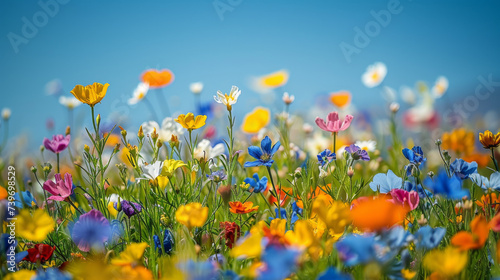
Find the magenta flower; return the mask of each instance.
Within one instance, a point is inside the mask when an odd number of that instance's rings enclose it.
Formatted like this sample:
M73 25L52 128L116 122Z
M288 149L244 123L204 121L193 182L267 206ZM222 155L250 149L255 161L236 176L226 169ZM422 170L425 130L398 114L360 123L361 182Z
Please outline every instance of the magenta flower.
M57 154L61 152L66 149L69 144L70 140L70 135L65 136L61 135L54 135L50 141L48 138L44 138L43 145L44 143L45 148Z
M346 115L343 121L340 121L339 117L337 112L330 112L327 117L327 121L324 120L318 117L317 117L315 121L316 123L322 130L334 133L338 133L339 131L343 131L347 129L350 125L353 118L353 116L351 115Z
M43 189L47 191L53 195L48 198L50 200L63 201L72 194L73 190L72 185L72 178L71 174L67 173L64 175L64 179L62 179L61 174L55 174L55 183L51 180L47 180L43 185Z
M419 196L417 192L415 191L411 191L409 192L405 190L401 189L393 189L389 192L392 197L391 201L397 204L401 205L405 207L409 207L410 210L414 210L418 206L419 202Z

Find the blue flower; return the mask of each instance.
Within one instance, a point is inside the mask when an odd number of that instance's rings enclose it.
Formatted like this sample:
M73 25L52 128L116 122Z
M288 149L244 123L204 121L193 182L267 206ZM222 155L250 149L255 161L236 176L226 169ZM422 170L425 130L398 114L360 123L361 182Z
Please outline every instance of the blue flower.
M218 183L222 181L227 179L227 175L225 174L224 170L213 171L210 175L206 175L208 179L216 183Z
M265 176L260 179L257 173L256 172L253 176L253 178L246 178L244 181L245 183L250 185L253 190L251 190L255 193L259 193L265 190L267 186L268 180L267 176L266 178Z
M470 175L476 172L479 165L475 162L468 163L462 159L455 159L455 160L450 166L450 171L454 174L456 175L462 180L468 179Z
M177 264L178 269L182 271L187 277L186 279L194 280L217 279L219 275L218 270L216 266L213 262L209 261L200 262L196 262L192 260L187 261L182 263Z
M477 173L471 174L469 177L473 183L482 188L485 192L491 190L500 191L500 172L495 172L491 174L489 179Z
M349 145L351 146L345 148L345 151L351 155L353 159L354 160L358 160L369 161L370 159L370 158L366 150L361 149L360 147L353 144Z
M400 189L402 186L402 178L396 176L392 170L388 170L387 174L381 173L375 175L372 182L369 185L372 190L375 191L379 190L381 194L382 193L388 193L393 189Z
M292 211L291 224L293 224L299 219L298 216L299 215L303 216L303 209L297 206L297 203L294 201L292 204Z
M425 162L426 158L425 159L424 154L422 148L419 146L414 146L411 150L407 148L403 149L402 152L405 157L410 161L410 163L417 165L417 166Z
M163 245L160 241L160 239L158 235L154 235L153 238L154 239L155 251L158 251L160 255L164 252L170 255L172 251L174 243L173 235L172 234L170 230L166 229L165 228L164 234Z
M30 207L31 207L37 204L37 203L30 191L23 191L22 194L24 202L24 204ZM17 208L23 208L23 204L19 195L20 194L16 192L14 195L14 199L15 205Z
M444 196L450 199L456 200L460 200L464 197L470 197L469 190L462 188L462 184L460 179L456 176L449 178L445 172L441 171L435 180L430 179L432 178L427 178L424 182L435 194L439 194Z
M104 247L103 243L107 241L111 233L111 228L108 221L101 212L95 209L93 209L86 213L81 215L78 220L74 225L72 231L71 236L73 240L80 250L85 252L89 252L92 247L102 248Z
M425 189L419 184L417 185L414 178L412 177L410 177L408 181L405 181L404 185L404 189L409 192L412 191L416 191L421 199L423 198L432 197L433 195L431 192Z
M446 229L444 228L439 227L433 228L429 226L424 226L419 229L414 235L417 248L433 249L433 248L437 247L446 233Z
M256 159L256 161L250 162L246 162L243 167L265 166L270 167L275 161L271 159L278 150L280 146L280 142L279 141L271 147L272 143L271 139L267 135L261 142L261 149L257 146L251 146L247 149L249 154Z
M300 255L301 255L301 251L294 249L289 249L285 247L279 246L275 246L271 245L266 247L262 257L262 261L266 263L266 271L260 275L257 279L264 280L284 279L288 276L295 271L297 262Z
M333 267L329 267L328 269L323 272L318 276L317 280L328 280L332 279L343 280L349 280L353 278L350 275L342 273L338 271Z
M41 269L38 270L35 278L31 278L34 280L70 280L73 278L72 275L67 272L63 272L58 269L53 267L50 267L45 270Z
M317 155L318 163L322 166L324 166L326 164L331 162L331 161L336 159L336 154L332 152L328 149L326 149Z
M374 246L376 243L374 236L364 236L351 234L347 236L339 241L335 245L340 257L344 264L348 267L354 266L358 264L364 264L376 259L376 252Z

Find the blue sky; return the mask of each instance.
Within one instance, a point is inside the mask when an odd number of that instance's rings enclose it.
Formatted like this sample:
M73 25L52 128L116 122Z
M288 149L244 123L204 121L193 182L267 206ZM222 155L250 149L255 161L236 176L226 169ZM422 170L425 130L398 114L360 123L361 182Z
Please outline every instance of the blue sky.
M32 23L36 20L43 21L43 7L36 1L1 0L0 50L2 86L2 99L0 107L8 107L12 109L11 129L14 134L28 133L34 143L41 143L43 137L50 136L44 126L48 117L55 121L56 132L62 133L67 123L66 111L53 96L44 95L44 87L47 82L56 78L62 81L66 95L76 84L109 83L108 96L95 109L105 117L112 111L120 110L129 114L133 124L138 124L150 117L143 103L130 109L125 103L139 81L139 75L147 68L168 68L174 72L176 79L164 92L178 113L192 110L193 98L188 89L190 82L201 81L206 85L201 99L208 101L217 90L228 91L233 84L239 86L243 92L237 114L241 116L260 103L260 99L248 86L249 77L269 73L283 68L290 70L290 79L285 89L296 96L295 109L306 111L312 103L312 97L322 93L346 89L353 93L353 101L359 109L384 103L377 92L362 85L360 77L368 65L378 61L384 62L388 68L388 74L384 83L397 89L403 85L413 86L418 79L432 83L441 75L448 77L450 84L447 99L466 95L472 91L478 83L477 77L492 74L494 80L500 80L500 4L495 1L338 1L243 0L195 1L87 1L67 0L58 2L58 10L35 32L16 46L8 39L14 35L23 37L23 17ZM400 12L392 15L387 25L380 28L367 45L351 56L348 63L339 45L343 42L354 46L355 28L365 29L374 18L372 11L388 10L388 5L396 5ZM75 115L86 117L86 123L90 122L88 106L79 106Z

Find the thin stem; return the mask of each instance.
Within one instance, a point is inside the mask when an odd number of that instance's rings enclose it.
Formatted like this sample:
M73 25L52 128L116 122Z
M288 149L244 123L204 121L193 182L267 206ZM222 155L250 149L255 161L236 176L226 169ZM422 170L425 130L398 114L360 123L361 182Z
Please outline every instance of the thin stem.
M336 153L336 140L337 132L334 132L332 133L333 137L333 151L331 152Z
M148 106L148 107L155 120L160 121L160 120L156 114L154 108L152 104L147 98L146 96L144 99L145 104Z
M59 153L56 153L57 163L57 167L56 165L57 169L57 173L60 173L60 157Z
M163 108L164 113L166 116L170 116L171 115L170 112L167 101L163 95L163 92L161 88L159 89L158 90L158 94L156 94L158 97L160 104L164 104L164 106L160 106Z
M273 177L271 173L271 169L268 165L267 167L268 173L274 190L276 197L278 200L277 207L278 205L278 212L280 216L281 210L281 192L279 193L277 193L276 186L275 186Z
M500 171L499 170L498 164L495 158L494 149L495 148L491 148L491 153L492 153L491 157L493 161L496 171Z

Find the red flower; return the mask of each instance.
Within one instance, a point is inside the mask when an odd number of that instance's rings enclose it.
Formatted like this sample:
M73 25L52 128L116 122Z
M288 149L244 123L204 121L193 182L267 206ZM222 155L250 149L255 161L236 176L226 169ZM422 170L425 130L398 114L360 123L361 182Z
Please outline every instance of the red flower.
M240 228L236 223L232 222L220 222L220 228L224 230L222 232L224 235L224 237L226 241L226 246L227 246L231 249L236 240L240 237Z
M27 249L28 253L28 255L22 260L26 260L32 263L37 263L38 260L43 263L50 259L56 247L45 244L36 244L34 248Z

